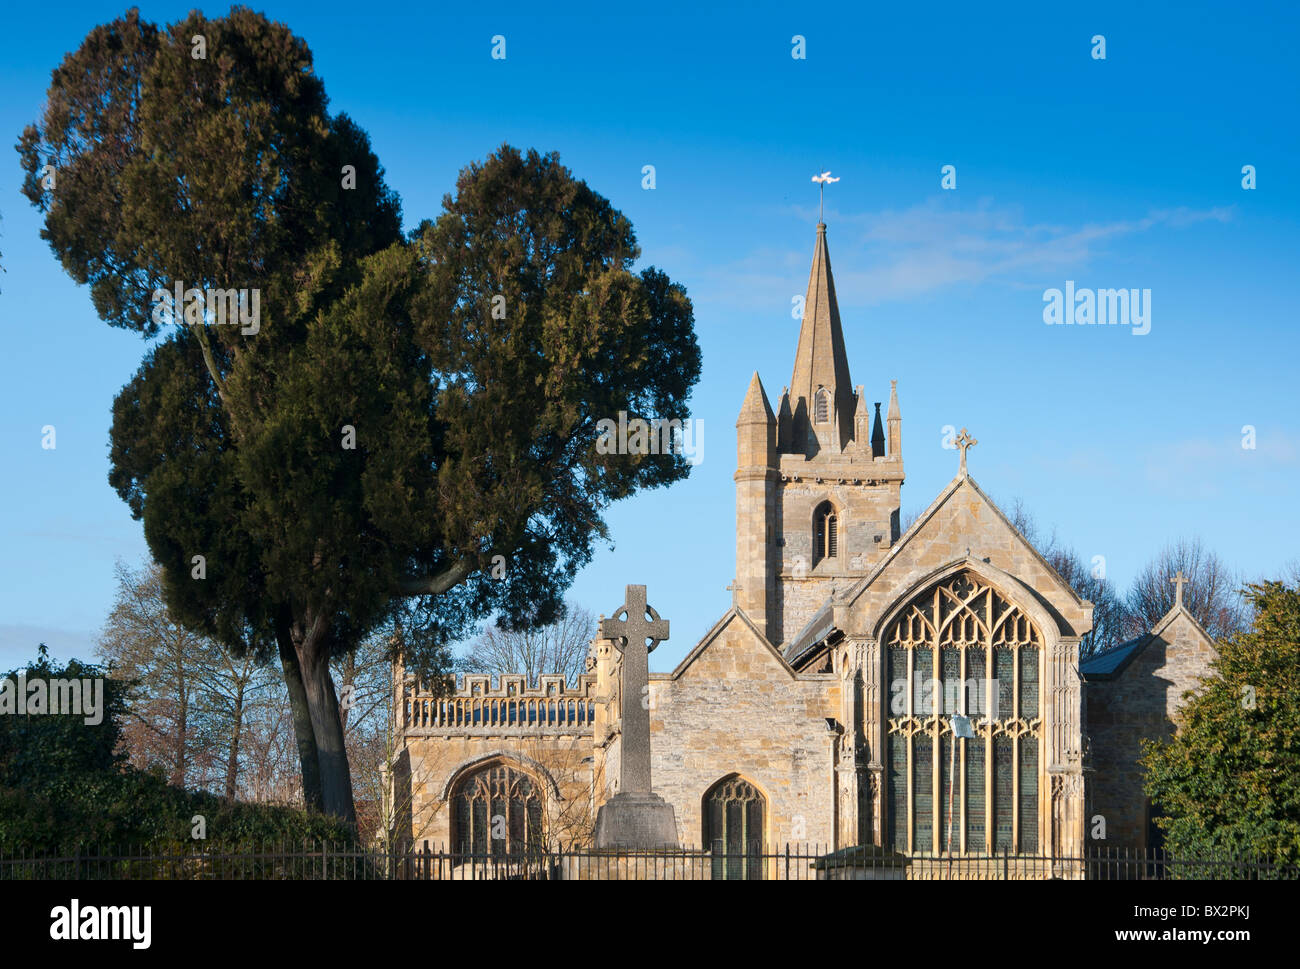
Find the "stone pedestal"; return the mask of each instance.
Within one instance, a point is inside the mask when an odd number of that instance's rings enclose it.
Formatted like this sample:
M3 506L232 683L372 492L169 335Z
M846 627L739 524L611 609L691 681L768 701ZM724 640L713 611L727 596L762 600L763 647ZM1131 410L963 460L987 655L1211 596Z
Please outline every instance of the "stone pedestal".
M622 848L634 850L645 850L677 847L677 832L673 806L655 793L621 792L614 795L598 809L595 831L595 849Z

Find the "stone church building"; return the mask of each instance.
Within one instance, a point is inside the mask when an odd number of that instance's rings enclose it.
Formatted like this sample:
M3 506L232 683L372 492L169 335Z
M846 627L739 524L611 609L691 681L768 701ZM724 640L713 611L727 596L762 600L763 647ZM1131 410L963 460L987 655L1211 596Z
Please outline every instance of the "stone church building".
M900 528L900 490L905 478L901 410L894 381L885 414L851 378L823 223L819 225L791 381L773 405L757 373L748 385L737 421L736 570L731 604L673 671L649 675L653 789L675 809L679 844L737 852L795 844L827 850L877 844L911 856L958 854L1081 855L1103 817L1107 844L1145 848L1152 823L1135 761L1141 736L1167 736L1183 691L1205 674L1215 649L1180 602L1149 634L1080 663L1079 640L1092 628L1092 610L1017 530L966 470L969 435L958 439L960 470L904 534ZM392 796L401 841L482 852L589 843L597 810L616 790L620 749L619 653L610 641L595 640L580 683L553 676L469 676L449 695L436 696L395 666L396 757Z

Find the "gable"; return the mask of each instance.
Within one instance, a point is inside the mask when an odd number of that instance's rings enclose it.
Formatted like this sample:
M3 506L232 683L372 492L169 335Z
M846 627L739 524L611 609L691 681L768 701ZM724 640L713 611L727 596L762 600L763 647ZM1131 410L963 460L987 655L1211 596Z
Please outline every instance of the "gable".
M1179 667L1183 680L1208 672L1209 660L1219 656L1214 640L1194 616L1180 604L1176 604L1149 632L1090 657L1080 665L1080 673L1091 681L1114 680L1135 665L1142 669L1144 676L1173 665ZM1147 652L1154 644L1159 655L1154 657Z
M1040 621L1051 625L1063 636L1083 636L1092 626L1092 604L1082 599L1029 542L968 475L958 475L891 550L882 563L853 587L840 603L849 610L843 617L853 635L871 635L883 614L906 596L964 564L1002 588L1005 595L1040 614Z
M690 676L703 676L714 677L741 674L752 676L764 676L790 680L795 678L795 673L772 644L762 635L741 609L733 606L705 635L668 677L675 680Z

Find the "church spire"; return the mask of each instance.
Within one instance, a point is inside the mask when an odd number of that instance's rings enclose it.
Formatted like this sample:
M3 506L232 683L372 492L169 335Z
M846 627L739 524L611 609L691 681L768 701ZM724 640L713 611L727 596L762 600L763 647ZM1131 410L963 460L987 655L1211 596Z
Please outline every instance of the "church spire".
M810 431L822 445L831 444L829 434L834 426L834 414L841 414L841 427L852 426L849 420L855 409L844 341L826 240L826 225L819 222L790 390L791 403L795 418L794 442L797 446L807 439ZM828 398L820 411L817 405L818 389L825 389ZM836 439L834 449L839 450L846 442Z

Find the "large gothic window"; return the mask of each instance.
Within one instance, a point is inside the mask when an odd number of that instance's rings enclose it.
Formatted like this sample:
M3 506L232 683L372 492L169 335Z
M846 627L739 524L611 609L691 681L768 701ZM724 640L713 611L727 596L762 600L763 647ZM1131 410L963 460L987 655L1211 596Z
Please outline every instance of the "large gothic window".
M1040 763L1043 733L1040 705L1041 633L1022 610L971 573L963 573L942 582L913 601L888 628L884 640L888 708L886 746L888 776L885 807L891 845L898 851L921 854L1014 852L1033 853L1038 851ZM954 738L953 714L969 716L973 739Z
M530 776L497 761L475 771L458 781L453 794L453 843L459 851L497 857L518 855L541 845L542 837L542 801L539 787Z
M718 879L761 879L765 806L763 795L752 785L735 774L718 782L705 796L703 816L704 841L713 855L713 878Z
M814 511L814 550L813 561L814 565L826 558L835 558L838 554L838 518L834 507L829 501L825 501Z

